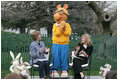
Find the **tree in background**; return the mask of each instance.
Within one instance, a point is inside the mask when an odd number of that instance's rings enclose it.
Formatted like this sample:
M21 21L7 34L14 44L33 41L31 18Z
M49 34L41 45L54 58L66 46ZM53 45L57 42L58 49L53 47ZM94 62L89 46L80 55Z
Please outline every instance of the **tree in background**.
M2 1L1 4L2 2L2 10L1 8L2 12L1 10L2 14L2 27L5 28L10 28L15 29L20 28L20 32L23 33L25 33L25 28L30 26L30 28L34 28L33 27L38 30L39 30L42 25L41 23L43 23L43 17L45 17L46 13L44 7L41 7L44 2L38 1L38 2L22 1L10 1L6 2Z
M89 6L89 2L91 5L91 2L81 1L2 1L1 3L1 7L2 27L5 28L10 28L15 29L20 28L20 32L23 33L25 32L25 28L28 28L28 30L33 29L40 30L41 27L46 27L48 34L51 34L52 32L52 27L54 22L53 19L53 10L54 12L56 8L54 7L58 4L62 4L60 5L66 4L70 5L69 6L68 10L70 15L69 16L67 22L69 22L71 26L72 30L73 33L77 33L81 34L86 32L89 33L93 34L93 33L97 34L101 34L104 30L104 34L107 34L105 33L110 31L108 30L107 30L106 26L104 27L100 27L102 26L102 22L100 18L96 18L95 15L95 11ZM110 2L108 6L108 2L102 1L98 1L100 2L94 2L98 7L97 11L99 12L103 11L106 7L109 8L109 6L112 6L113 8L113 5L109 5L113 2ZM116 20L115 17L111 19L110 22L114 22L113 19ZM111 32L115 32L113 31L117 29L113 29L115 28L111 29ZM107 25L105 24L109 22L109 21L104 24L103 25ZM112 24L110 23L109 23L110 25ZM116 14L117 16L117 13Z
M86 3L94 12L97 16L97 18L95 18L96 22L95 25L96 23L97 28L99 33L110 35L113 35L111 34L116 35L117 33L117 23L116 25L117 19L117 8L116 3L118 2L114 1L107 1L109 2L105 1L101 1L99 2L89 1L91 2L86 1Z

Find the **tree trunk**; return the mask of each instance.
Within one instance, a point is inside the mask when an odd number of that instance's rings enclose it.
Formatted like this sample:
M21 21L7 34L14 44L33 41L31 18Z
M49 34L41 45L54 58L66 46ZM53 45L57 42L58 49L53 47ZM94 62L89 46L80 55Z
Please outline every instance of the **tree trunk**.
M90 1L86 1L86 4L94 11L97 16L99 21L102 25L103 29L103 34L108 34L109 36L111 32L110 27L111 16L105 12L101 10L103 9L99 8L97 4L93 1L89 2Z
M39 31L40 31L40 25L39 27L40 21L38 17L36 17L36 22L35 29Z
M52 27L50 26L48 27L47 28L48 34L52 34ZM53 25L53 24L52 23L52 25Z
M26 33L29 34L30 33L30 29L28 28Z
M25 33L25 27L21 27L23 28L20 28L20 33Z

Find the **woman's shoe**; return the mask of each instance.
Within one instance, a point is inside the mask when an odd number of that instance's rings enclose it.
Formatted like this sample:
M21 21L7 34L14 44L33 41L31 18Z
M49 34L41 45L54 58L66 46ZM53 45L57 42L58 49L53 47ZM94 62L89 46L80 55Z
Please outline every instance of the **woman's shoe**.
M45 80L46 79L50 79L50 76L46 76Z
M45 78L41 78L39 79L43 79Z
M85 76L82 78L80 79L83 79L85 78Z

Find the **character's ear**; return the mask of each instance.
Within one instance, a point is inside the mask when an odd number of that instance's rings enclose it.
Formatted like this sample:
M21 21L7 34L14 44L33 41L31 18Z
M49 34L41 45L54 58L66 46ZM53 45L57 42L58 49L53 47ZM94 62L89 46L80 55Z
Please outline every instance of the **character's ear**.
M12 51L10 51L10 54L13 60L14 60L14 55Z
M24 64L29 66L31 65L27 62L24 62Z
M30 66L26 66L25 69L30 69L32 67Z
M57 6L57 9L62 7L61 6L59 3Z
M16 59L19 59L21 54L20 52L16 57Z
M64 4L63 8L66 9L68 8L68 5L66 4Z
M23 64L23 60L21 56L20 61L20 63Z

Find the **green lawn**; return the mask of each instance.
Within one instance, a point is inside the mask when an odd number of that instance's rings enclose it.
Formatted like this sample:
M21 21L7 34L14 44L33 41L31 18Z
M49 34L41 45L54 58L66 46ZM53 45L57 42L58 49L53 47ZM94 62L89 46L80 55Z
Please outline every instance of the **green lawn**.
M89 75L99 75L99 70L100 66L104 66L105 63L108 63L112 65L111 71L112 70L117 70L117 62L115 61L103 59L96 58L96 56L97 55L93 54L92 59L91 70L91 74ZM4 78L6 74L7 75L9 72L10 74L9 67L10 67L12 58L11 57L9 54L10 53L2 53L1 58L2 59L1 62L2 60L1 66L2 64L1 69L2 69L1 73L1 77ZM21 53L22 58L23 56L23 61L25 61L29 62L30 58L30 56L28 52L26 53ZM69 75L73 75L73 70L70 69L69 71ZM38 75L38 71L36 69L35 75ZM86 75L86 71L84 71L85 76Z
M2 79L4 79L5 76L11 72L8 70L1 70L1 75L2 73L1 78ZM99 75L99 71L93 71L95 70L91 71L92 72L88 74L90 75L95 76L97 75L98 76ZM39 75L38 69L35 69L34 71L34 75L37 76ZM69 76L73 76L74 75L73 70L69 70ZM83 71L84 74L87 75L87 71ZM59 73L60 75L60 71L58 71ZM31 72L31 70L29 71ZM33 74L29 74L31 75Z

